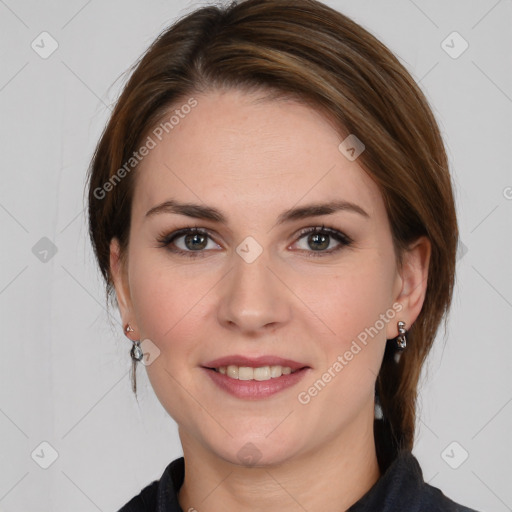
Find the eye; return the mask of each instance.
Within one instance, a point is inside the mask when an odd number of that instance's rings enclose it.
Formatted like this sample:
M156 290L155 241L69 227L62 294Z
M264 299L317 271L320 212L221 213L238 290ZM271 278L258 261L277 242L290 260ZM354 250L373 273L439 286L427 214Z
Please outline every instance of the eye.
M192 258L205 256L207 253L206 249L213 249L221 247L215 243L208 231L195 227L180 229L169 234L163 232L158 238L159 247L164 247L171 252L177 254ZM333 228L322 226L320 227L306 228L299 233L299 241L306 238L306 243L312 250L305 248L300 249L312 257L325 256L341 250L343 248L352 244L352 239L343 233ZM208 246L211 241L216 247ZM335 246L332 248L332 242L336 242Z
M181 254L190 257L201 257L205 255L205 249L210 249L213 247L208 247L208 242L213 241L207 231L195 227L193 228L184 228L176 231L170 234L163 234L158 237L158 240L160 247L165 247L170 251L177 254Z
M315 257L327 255L331 254L340 250L344 247L352 245L352 239L343 233L333 228L325 227L323 224L322 227L307 228L301 231L299 241L305 238L306 245L313 250L306 249L302 249L309 253L309 256ZM332 244L333 241L338 243L336 244L333 249Z

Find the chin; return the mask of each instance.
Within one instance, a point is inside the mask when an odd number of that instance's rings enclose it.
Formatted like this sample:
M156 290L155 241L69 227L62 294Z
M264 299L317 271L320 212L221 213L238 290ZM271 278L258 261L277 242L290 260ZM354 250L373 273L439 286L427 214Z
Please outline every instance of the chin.
M267 467L282 464L297 454L297 444L293 442L289 436L286 442L278 438L272 439L261 437L253 437L245 435L241 440L230 440L229 445L225 445L219 450L214 449L218 456L228 462L239 466L250 467Z

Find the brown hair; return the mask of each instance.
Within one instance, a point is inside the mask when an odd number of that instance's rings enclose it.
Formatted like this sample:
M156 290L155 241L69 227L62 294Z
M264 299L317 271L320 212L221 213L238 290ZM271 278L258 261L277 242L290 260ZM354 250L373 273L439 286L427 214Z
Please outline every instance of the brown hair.
M215 89L265 90L276 97L293 97L320 110L332 121L342 137L354 133L365 145L365 150L357 161L379 186L388 214L398 265L403 251L422 234L428 236L432 247L425 300L420 314L408 332L408 345L397 364L387 349L376 383L376 394L385 418L374 422L375 441L380 468L383 472L401 449L413 450L417 389L421 370L443 316L450 308L454 282L458 233L456 214L447 158L439 129L427 100L408 72L386 46L351 19L315 0L244 0L225 6L206 6L188 14L161 33L131 69L135 68L119 99L98 144L89 169L88 210L91 240L106 286L107 302L113 291L109 262L109 243L116 236L125 255L128 243L135 170L125 167L130 160L148 132L169 115L170 109L191 96Z

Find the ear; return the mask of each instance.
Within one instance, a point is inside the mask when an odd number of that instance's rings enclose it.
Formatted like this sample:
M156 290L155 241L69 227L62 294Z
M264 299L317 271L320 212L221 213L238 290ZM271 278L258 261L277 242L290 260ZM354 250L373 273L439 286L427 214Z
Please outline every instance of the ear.
M430 241L426 236L422 236L415 241L403 254L403 265L399 270L395 284L395 290L394 303L398 303L403 307L396 315L397 322L401 320L405 322L405 327L408 331L412 325L420 314L426 294L428 273L431 253L431 245ZM387 338L392 339L398 335L398 329L396 323L390 322L388 326Z
M135 320L132 307L128 278L127 269L121 257L120 245L117 238L112 238L110 245L110 270L116 294L117 301L122 320L124 327L128 322L134 330L136 327L134 324Z

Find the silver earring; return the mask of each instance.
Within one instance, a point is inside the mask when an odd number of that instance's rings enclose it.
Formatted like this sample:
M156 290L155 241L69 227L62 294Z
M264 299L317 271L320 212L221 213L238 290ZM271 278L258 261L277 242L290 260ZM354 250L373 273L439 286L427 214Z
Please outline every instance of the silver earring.
M139 362L143 359L143 353L142 349L140 345L140 340L136 340L138 341L133 341L133 344L130 353L131 356L134 361Z
M132 347L130 351L130 355L134 363L139 362L143 359L143 354L144 356L142 349L140 345L140 340L131 340L132 342ZM134 332L134 330L128 323L125 329L126 333L130 332Z
M397 349L401 351L405 349L407 344L406 332L407 332L405 328L405 322L399 320L398 324L398 328L399 334L397 338Z
M379 396L376 392L375 396L374 407L374 415L375 419L379 420L383 420L384 416Z

